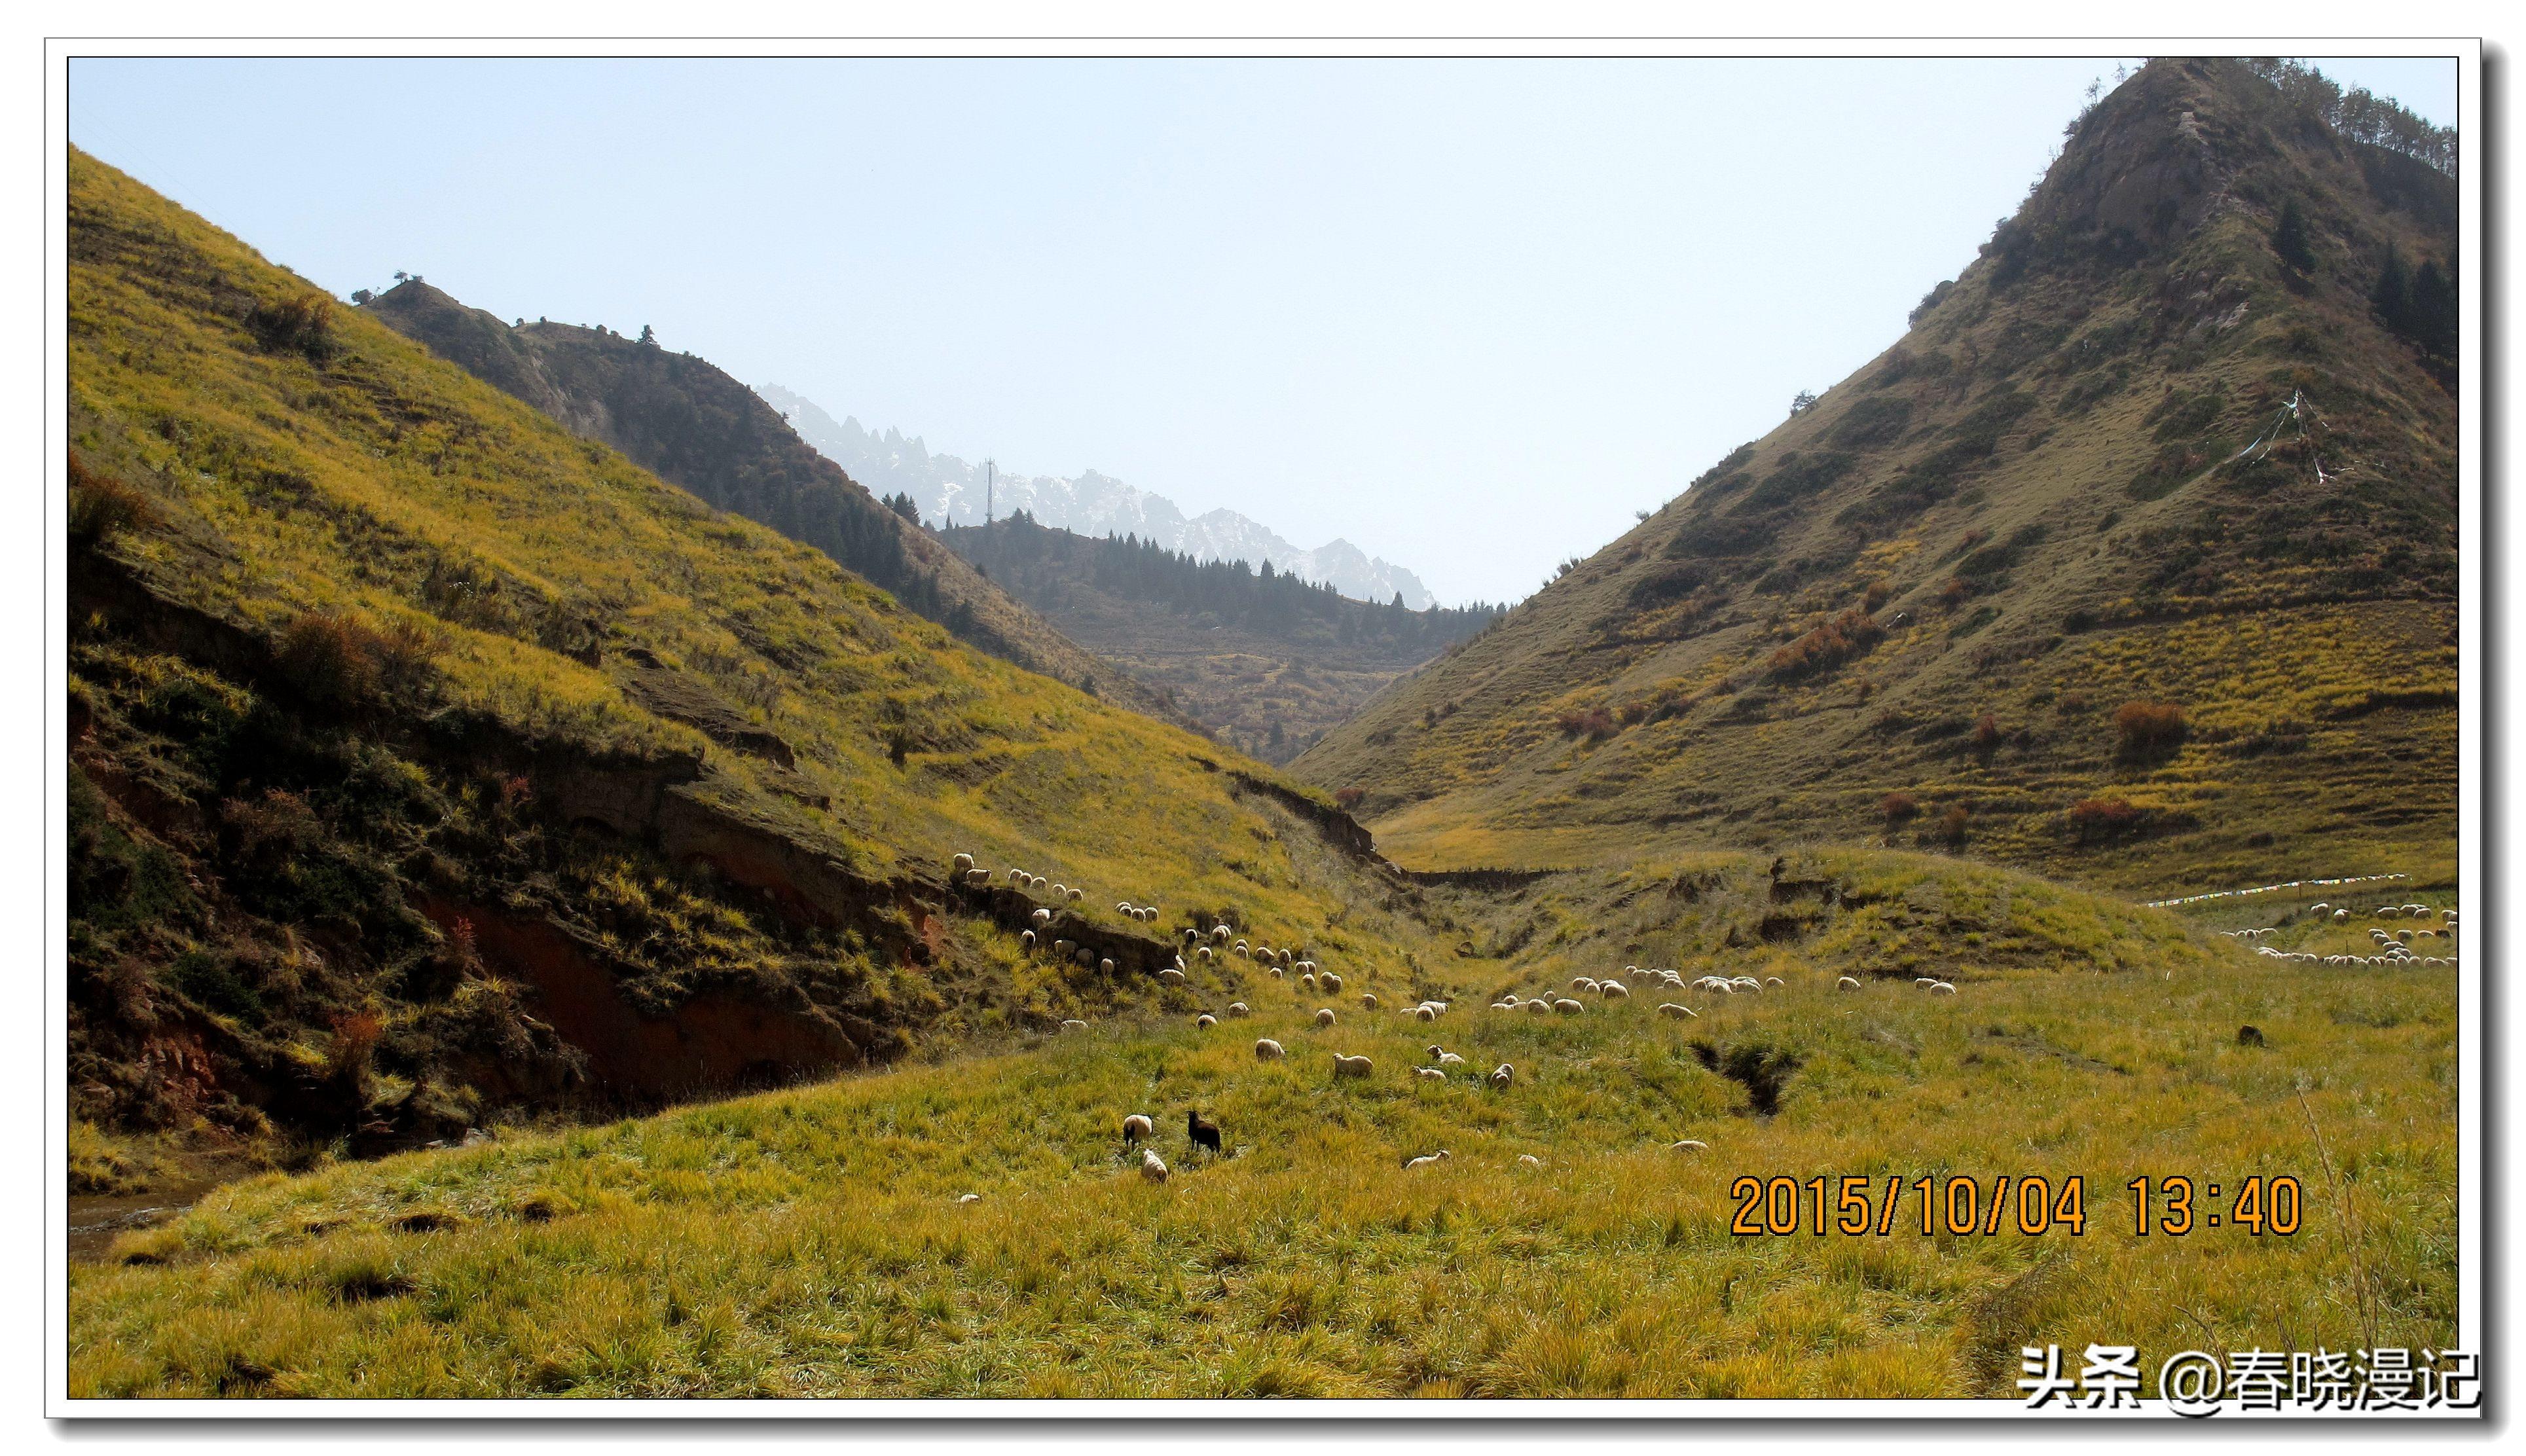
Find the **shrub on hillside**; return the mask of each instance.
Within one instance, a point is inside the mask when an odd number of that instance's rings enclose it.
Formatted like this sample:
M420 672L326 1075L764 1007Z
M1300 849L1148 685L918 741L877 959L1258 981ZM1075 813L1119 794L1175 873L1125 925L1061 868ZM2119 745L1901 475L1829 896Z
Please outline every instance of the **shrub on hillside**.
M1556 721L1559 728L1565 737L1584 737L1590 741L1598 741L1613 736L1619 729L1613 716L1600 706L1561 714Z
M1969 810L1960 804L1951 807L1943 814L1936 825L1935 833L1939 841L1952 847L1960 847L1966 842Z
M2079 801L2068 812L2066 818L2071 839L2080 846L2113 842L2141 828L2147 820L2147 812L2120 798L2104 799L2090 798Z
M2181 706L2169 703L2135 700L2124 703L2116 712L2115 719L2122 754L2128 759L2143 759L2163 755L2182 742L2187 735L2188 726Z
M1973 750L1978 757L1987 760L1995 753L2000 742L2001 736L1994 715L1986 712L1976 721L1972 735Z
M1826 672L1868 651L1884 637L1884 628L1869 613L1852 608L1776 650L1766 662L1766 675L1777 680L1796 679Z
M1920 813L1920 806L1917 800L1907 793L1897 791L1886 794L1880 801L1880 810L1891 829L1910 821Z
M296 618L283 632L277 653L279 667L295 688L320 704L340 710L413 693L430 679L437 646L424 629L400 620L379 630L352 617L328 613L308 613Z
M92 549L132 528L158 521L158 512L144 495L117 479L90 471L76 450L69 456L69 495L68 533L74 549Z
M312 290L276 303L259 303L247 317L247 326L262 347L274 353L296 353L319 365L330 359L337 347L333 334L333 300Z
M1335 798L1338 806L1346 812L1355 811L1366 797L1366 790L1359 786L1348 786L1336 791Z

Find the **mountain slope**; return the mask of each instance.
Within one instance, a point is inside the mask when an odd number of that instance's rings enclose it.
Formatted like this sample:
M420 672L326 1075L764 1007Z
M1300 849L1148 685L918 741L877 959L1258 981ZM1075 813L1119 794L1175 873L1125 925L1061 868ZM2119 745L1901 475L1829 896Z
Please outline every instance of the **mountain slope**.
M2083 117L2058 163L1962 276L1930 294L1902 341L1460 650L1407 678L1294 766L1327 787L1360 786L1382 842L1407 864L1576 863L1651 845L1873 838L1948 845L2113 883L2346 873L2353 866L2445 863L2454 829L2455 416L2430 331L2371 301L2394 267L2453 276L2454 183L2414 159L2350 140L2237 62L2155 62ZM2296 263L2275 248L2297 217Z
M1156 985L1174 917L1205 917L1345 960L1363 984L1407 975L1411 933L1386 909L1390 885L1338 811L1207 741L969 649L816 550L710 507L292 276L110 168L75 153L71 171L71 1107L103 1127L262 1150L407 1147L515 1109L612 1109L866 1064L1137 1005L1177 1009L1244 974L1205 969L1184 989ZM954 851L1090 888L1052 924L1116 970L1023 954L1017 938L1041 895L947 883ZM1170 927L1126 919L1114 902L1163 898Z
M1095 659L993 587L797 436L778 413L732 377L705 361L603 330L546 322L514 326L413 278L365 303L365 311L588 439L601 441L704 500L817 547L961 637L1022 667L1103 692L1139 711L1173 718L1163 699Z
M1039 526L1023 512L986 527L950 527L938 538L1071 637L1159 688L1213 735L1268 762L1285 763L1344 720L1394 677L1485 627L1497 613L1489 607L1409 611L1397 604L1356 601L1324 586L1237 561L1198 562L1147 538L1087 536Z
M1371 556L1339 537L1313 550L1302 550L1266 527L1225 507L1188 519L1175 503L1091 470L1072 477L1000 474L986 481L985 468L948 455L933 455L921 438L866 430L854 417L837 422L814 402L777 384L766 384L759 394L782 412L809 444L883 494L909 494L927 522L937 527L985 525L986 506L1002 518L1023 510L1039 524L1090 535L1135 535L1205 561L1268 563L1284 574L1331 584L1344 596L1383 603L1398 596L1414 612L1435 605L1437 599L1411 571Z

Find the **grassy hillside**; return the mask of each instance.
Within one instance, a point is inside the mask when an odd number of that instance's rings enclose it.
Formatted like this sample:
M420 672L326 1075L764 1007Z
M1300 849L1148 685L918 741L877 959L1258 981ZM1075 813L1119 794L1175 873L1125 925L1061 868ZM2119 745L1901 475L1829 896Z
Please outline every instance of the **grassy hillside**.
M1498 614L1489 606L1420 611L1342 597L1331 588L1237 562L1201 562L1139 539L1097 538L1041 527L1021 514L986 527L948 527L938 538L1074 639L1167 693L1171 701L1220 740L1271 763L1285 763L1317 741L1399 674L1470 635Z
M967 648L817 551L710 507L310 287L95 160L75 155L71 174L73 1108L101 1127L250 1148L391 1148L455 1134L505 1107L615 1107L904 1056L1161 995L1145 973L1177 916L1222 916L1283 943L1314 937L1361 891L1359 860L1325 846L1340 816L1228 750ZM1088 888L1064 928L1127 968L1113 977L1017 954L1027 896L950 893L945 860L959 850ZM1365 929L1340 944L1365 979L1404 974L1397 941ZM1115 902L1164 898L1169 928L1125 921Z
M1250 1021L1122 1017L1020 1051L798 1088L658 1117L241 1184L73 1274L71 1385L76 1395L2009 1395L2022 1342L2135 1341L2154 1359L2179 1348L2444 1345L2454 1324L2454 975L2299 973L2151 912L1941 859L1856 853L1784 864L1716 856L1545 879L1512 891L1428 888L1422 910L1473 952L1431 969L1452 1007L1435 1026L1268 979L1249 987ZM2084 1179L2085 1231L2004 1232L1924 1235L1909 1192L1888 1235L1732 1235L1738 1176L1910 1178L1972 1175L1986 1207L1998 1174ZM2299 1177L2306 1197L2299 1231L2133 1235L2131 1178L2194 1177L2206 1218L2254 1175ZM1783 979L1764 993L1652 992L1562 1017L1484 1009L1502 990L1565 994L1570 975L1615 973L1632 957ZM1512 1064L1510 1087L1412 1079L1436 1040L1480 1071ZM1152 1114L1171 1180L1152 1186L1117 1133L1130 1111ZM1709 1063L1783 1069L1773 1115ZM1226 1157L1187 1146L1186 1106L1225 1129ZM1333 1051L1374 1059L1367 1082L1331 1080ZM1953 997L1916 988L1913 968L1951 978ZM1255 1061L1257 1034L1288 1046L1287 1061ZM1690 1003L1697 1020L1664 1020L1658 1001Z
M1661 846L1836 841L1955 848L2092 881L2142 889L2399 869L2442 877L2451 864L2455 804L2455 416L2442 337L2374 299L2389 267L2453 276L2454 182L2414 159L2347 138L2241 64L2154 63L2085 115L2049 174L1959 277L1933 290L1900 342L1466 645L1407 677L1293 766L1327 788L1359 787L1380 841L1406 864L1568 866Z
M511 326L414 277L364 303L363 311L560 423L580 437L603 443L711 505L760 523L820 550L981 650L1155 716L1183 721L1165 699L1080 647L928 537L915 519L887 507L798 436L782 415L737 380L705 360L603 329L539 321Z

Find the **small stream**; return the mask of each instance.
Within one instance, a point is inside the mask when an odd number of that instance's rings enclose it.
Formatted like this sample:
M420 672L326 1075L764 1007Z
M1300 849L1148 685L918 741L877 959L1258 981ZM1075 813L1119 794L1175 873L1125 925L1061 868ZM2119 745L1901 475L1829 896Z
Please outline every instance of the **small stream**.
M158 1226L181 1214L217 1184L206 1182L166 1187L144 1195L73 1195L69 1201L69 1256L73 1261L94 1262L100 1260L118 1236L128 1230Z

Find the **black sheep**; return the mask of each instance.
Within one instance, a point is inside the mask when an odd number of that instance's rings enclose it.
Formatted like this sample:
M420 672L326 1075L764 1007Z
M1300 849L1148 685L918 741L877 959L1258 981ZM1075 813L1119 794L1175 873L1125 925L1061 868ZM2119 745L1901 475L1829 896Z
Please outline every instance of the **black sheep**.
M1205 1119L1196 1111L1187 1109L1187 1134L1193 1144L1218 1152L1222 1147L1221 1131L1216 1124Z

